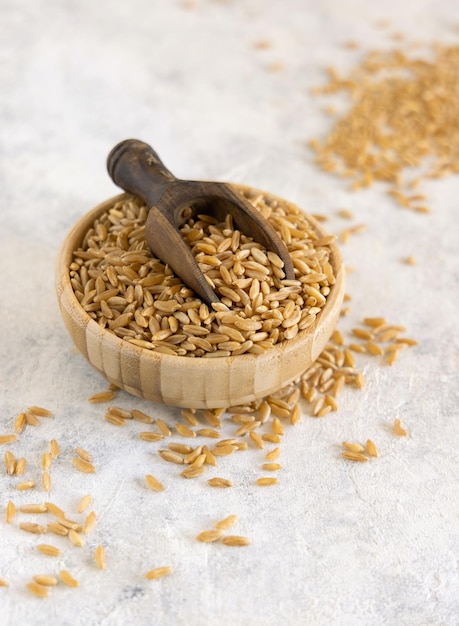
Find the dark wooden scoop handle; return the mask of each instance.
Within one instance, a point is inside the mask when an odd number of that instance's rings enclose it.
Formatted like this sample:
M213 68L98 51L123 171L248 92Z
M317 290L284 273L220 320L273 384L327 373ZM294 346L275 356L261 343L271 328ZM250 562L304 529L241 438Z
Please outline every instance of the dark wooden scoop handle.
M165 190L166 185L177 180L164 164L151 146L141 141L133 139L129 139L121 142L113 148L107 158L107 168L110 176L117 185L126 191L140 197L151 207Z
M293 266L286 247L268 221L247 201L229 186L223 183L180 180L175 177L164 165L155 151L146 143L133 139L129 139L117 144L110 153L107 160L107 169L113 181L126 191L140 197L150 208L146 223L145 237L151 251L164 262L169 264L177 275L209 304L220 301L201 271L193 255L178 230L191 215L198 213L212 214L222 221L229 212L238 228L268 249L276 252L284 262L284 270L287 278L294 278Z

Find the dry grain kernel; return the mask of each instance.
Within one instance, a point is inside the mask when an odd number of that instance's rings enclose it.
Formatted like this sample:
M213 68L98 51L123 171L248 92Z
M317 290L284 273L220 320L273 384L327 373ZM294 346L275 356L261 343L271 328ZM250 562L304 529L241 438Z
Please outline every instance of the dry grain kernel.
M401 421L401 420L397 418L394 422L393 428L395 433L399 436L406 436L409 434L408 433L407 429L402 426Z
M16 513L16 508L13 502L9 501L7 504L6 511L6 523L12 523L15 517Z
M271 463L266 463L262 464L262 469L268 471L277 471L281 469L282 469L282 465L275 463L269 462Z
M225 530L235 525L237 522L239 518L237 515L230 515L215 524L215 528L219 530Z
M74 457L72 461L73 464L76 469L84 473L95 473L95 469L93 465L89 462L85 461L78 457Z
M263 478L259 478L256 480L256 484L260 486L270 486L278 483L278 478L272 477L261 477Z
M88 508L92 501L92 496L88 494L82 498L81 499L78 505L77 510L78 513L82 513Z
M227 488L232 486L232 482L228 479L223 478L219 477L215 477L215 478L210 479L207 481L210 486L215 487L223 488Z
M26 587L34 596L42 598L47 598L49 595L49 588L45 586L38 584L35 582L31 582L26 585Z
M224 529L210 529L200 533L196 536L196 540L205 543L209 543L217 541L224 535Z
M221 541L224 545L231 546L240 546L240 547L249 545L250 544L250 540L246 537L233 535L228 535L224 537L223 537Z
M106 561L106 554L105 547L101 545L100 545L96 548L95 552L95 556L94 554L95 561L99 569L106 569L107 566Z
M32 489L35 487L35 482L33 481L23 481L25 482L18 483L17 488L18 490L22 491Z
M372 440L368 439L365 446L367 454L373 457L379 457L380 455L379 451L377 447Z
M51 556L56 557L61 555L61 551L56 547L48 544L37 544L37 549L42 553L48 556Z
M49 587L50 586L55 586L58 584L58 580L53 576L47 575L42 575L36 575L32 578L37 584Z
M145 477L145 481L147 485L151 490L159 492L164 490L164 485L159 482L154 476L147 474Z
M361 452L343 451L342 456L347 459L358 462L366 462L368 461L368 457L361 453Z
M78 587L79 585L78 581L66 570L61 570L60 572L60 576L62 581L66 586L74 588Z
M159 567L152 570L151 570L145 574L145 578L148 580L152 580L160 578L169 575L172 571L172 567L168 566L164 567Z
M361 444L344 441L343 443L342 441L342 446L347 450L352 452L359 453L364 452L365 449Z
M11 434L7 435L0 435L0 444L7 444L16 442L18 440L18 436L15 434Z
M36 523L28 522L23 522L19 524L19 528L27 532L29 532L35 534L43 534L47 532L47 528Z

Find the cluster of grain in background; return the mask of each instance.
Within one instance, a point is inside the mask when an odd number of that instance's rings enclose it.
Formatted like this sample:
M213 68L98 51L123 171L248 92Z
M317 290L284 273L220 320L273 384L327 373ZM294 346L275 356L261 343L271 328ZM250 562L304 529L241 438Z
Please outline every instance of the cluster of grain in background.
M336 120L330 133L323 139L312 139L310 144L316 154L316 162L324 170L350 180L351 188L356 191L380 182L387 183L387 191L400 206L421 213L430 213L428 198L421 192L422 183L428 180L437 179L459 172L459 82L456 77L459 63L459 46L429 45L407 42L403 48L370 51L347 75L340 75L334 67L328 67L329 80L326 85L314 89L314 95L321 96L347 95L351 104L343 115L338 115L336 108L330 103L326 109Z
M292 253L298 279L286 283L279 259L235 231L230 221L220 225L201 217L182 232L209 280L222 297L221 309L212 311L183 291L175 276L159 262L146 257L141 225L136 220L145 218L145 207L132 199L115 208L118 213L95 225L70 270L80 302L95 319L121 337L148 349L190 357L223 356L263 352L282 340L289 340L315 320L333 284L326 240L313 242L305 219L260 197L251 201L268 216L275 216L277 229ZM320 419L338 410L338 397L346 386L362 394L366 385L361 367L371 359L374 367L390 366L416 341L406 336L404 325L373 316L364 318L345 334L337 328L316 362L297 380L275 394L252 404L215 410L179 409L173 423L156 417L154 406L148 414L123 400L123 408L115 403L119 390L111 386L89 398L90 402L101 405L100 417L111 427L137 429L138 446L147 446L157 455L157 472L145 472L145 486L154 498L170 487L167 476L201 481L203 489L227 489L237 487L237 476L227 474L224 456L250 454L260 471L253 488L275 486L282 475L282 441L289 428L297 426L305 415ZM369 53L348 76L341 76L331 67L329 84L315 90L320 97L342 92L351 95L351 104L342 116L328 107L337 120L327 138L312 140L319 167L350 180L355 192L378 181L388 183L388 193L402 206L424 214L429 211L427 199L418 189L423 180L457 172L459 139L457 127L458 85L455 68L459 59L459 48L437 45L416 55L416 48ZM52 438L38 463L21 456L20 447L29 427L44 428L43 422L53 417L48 409L30 406L12 419L10 433L0 435L0 445L5 446L4 473L11 494L16 488L19 498L11 496L4 509L5 522L37 538L36 551L43 555L43 572L32 572L26 588L37 597L47 597L54 585L78 586L81 582L61 564L67 551L85 548L87 536L97 528L97 510L89 493L82 498L72 512L51 501L53 465L60 452L59 443ZM233 513L197 534L196 541L238 547L250 545L250 537L227 533L239 520ZM342 441L342 459L354 463L373 461L385 452L369 437L363 441ZM75 472L97 475L97 465L84 447L77 447L71 460ZM92 553L94 566L102 572L110 566L110 550L97 544ZM144 574L147 580L159 579L173 572L169 565L152 563L155 567ZM394 416L388 416L394 437L408 436L408 429ZM99 245L108 239L110 229L117 233L110 243L123 249L124 258ZM342 244L353 234L365 231L365 224L348 227L339 234ZM346 295L341 315L350 315L351 296ZM349 209L339 208L341 219L353 220ZM135 282L148 286L152 301L138 288ZM131 220L127 231L119 226L123 219ZM181 309L189 297L194 305ZM100 275L89 275L96 266ZM9 583L0 577L0 587ZM23 503L24 492L31 498Z

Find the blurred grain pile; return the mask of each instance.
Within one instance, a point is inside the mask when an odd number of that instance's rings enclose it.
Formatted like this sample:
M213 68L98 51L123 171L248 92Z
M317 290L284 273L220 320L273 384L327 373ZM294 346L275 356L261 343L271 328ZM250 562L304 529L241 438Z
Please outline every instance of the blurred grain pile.
M370 186L375 180L390 183L389 192L401 206L420 212L429 212L425 196L413 191L423 179L439 178L451 173L459 173L459 46L447 47L435 44L422 56L410 57L399 49L391 51L373 51L345 77L340 77L334 68L328 68L329 84L314 90L315 95L329 95L343 92L351 96L351 108L338 119L328 136L324 140L312 139L311 146L316 152L316 161L324 170L352 180L352 190Z

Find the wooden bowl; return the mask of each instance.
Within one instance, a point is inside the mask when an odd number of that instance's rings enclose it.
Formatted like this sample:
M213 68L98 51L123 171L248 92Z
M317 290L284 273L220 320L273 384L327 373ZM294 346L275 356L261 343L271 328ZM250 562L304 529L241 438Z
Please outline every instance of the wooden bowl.
M72 253L79 248L84 236L96 218L125 196L121 194L102 203L83 216L67 235L59 252L56 271L56 288L61 312L67 328L77 348L95 369L113 383L131 394L163 404L187 408L222 408L241 405L270 395L299 377L320 354L336 325L340 312L344 291L344 269L339 251L335 244L330 244L331 252L330 259L336 279L325 304L313 325L297 334L296 338L278 343L262 355L245 354L237 356L208 359L161 354L134 345L120 338L110 330L104 329L85 312L78 301L71 286L68 267L72 261ZM312 228L322 237L327 235L316 220L307 216ZM241 185L237 185L241 191L254 193L258 191ZM266 198L286 202L270 194L260 191Z

